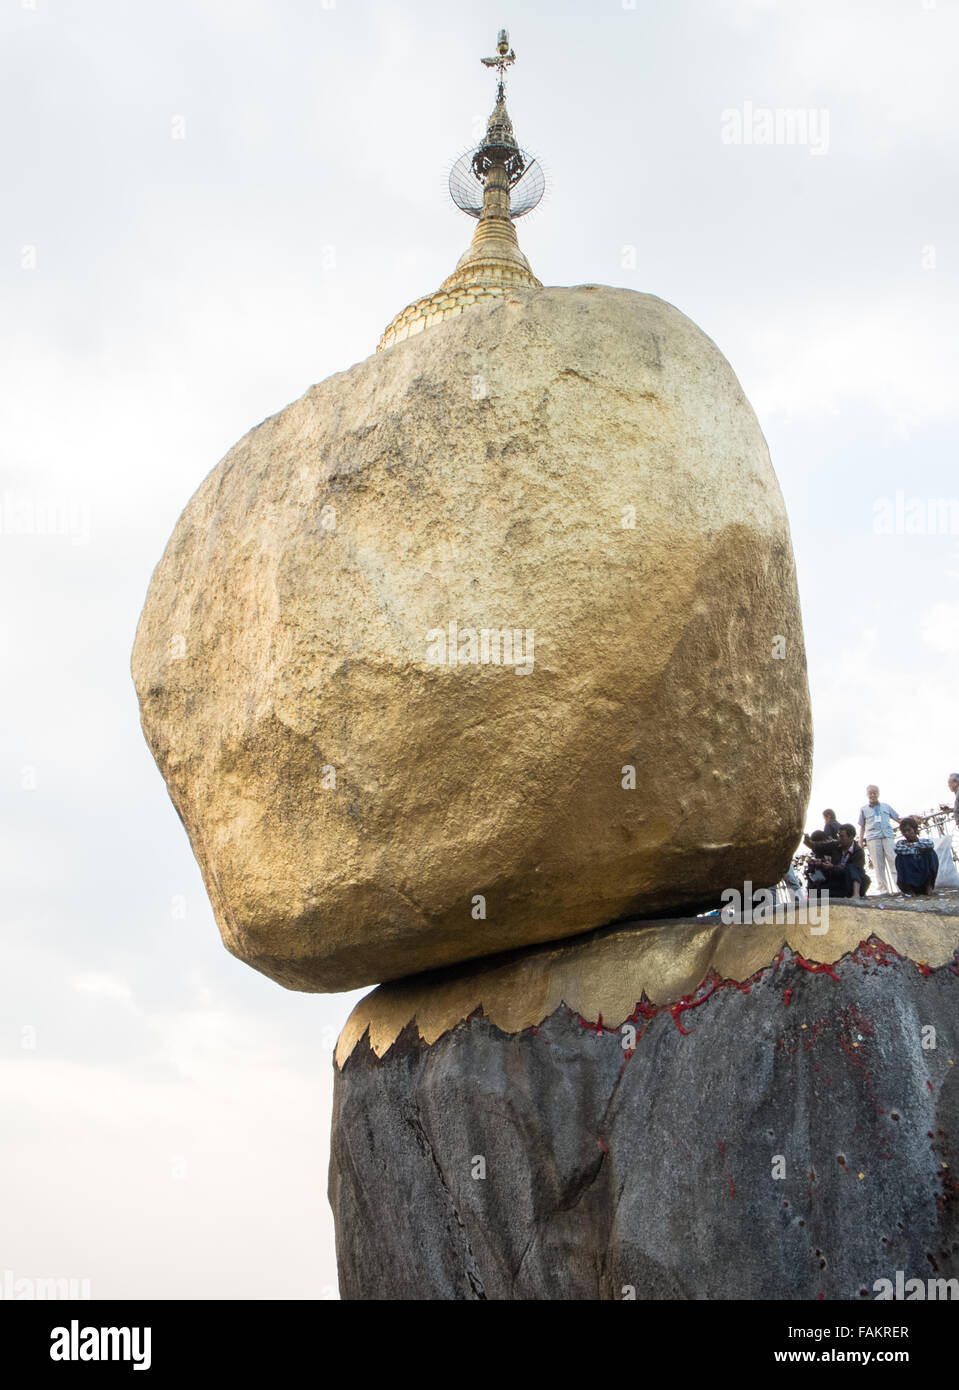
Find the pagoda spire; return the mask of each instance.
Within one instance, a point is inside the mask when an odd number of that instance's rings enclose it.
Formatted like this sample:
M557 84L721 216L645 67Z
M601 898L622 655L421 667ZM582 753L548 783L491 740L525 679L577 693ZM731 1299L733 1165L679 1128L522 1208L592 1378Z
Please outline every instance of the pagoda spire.
M389 325L380 339L379 350L510 288L542 288L519 246L514 220L537 204L543 192L543 177L537 162L521 149L516 139L505 96L505 70L517 60L506 30L499 30L496 56L480 59L484 66L498 70L496 97L483 140L473 152L457 161L450 179L450 193L459 208L478 219L471 243L438 291L407 306ZM516 194L521 181L524 185L521 197Z
M516 141L505 98L505 68L515 61L515 52L510 48L507 30L500 30L498 37L498 58L482 58L483 65L497 68L499 72L495 105L488 121L485 139L472 156L471 165L475 177L483 186L482 208L471 245L460 259L454 272L444 283L443 288L461 284L464 273L482 283L500 283L504 271L511 283L518 283L514 277L517 271L525 274L528 286L540 286L520 248L512 215L510 191L526 171L526 160Z

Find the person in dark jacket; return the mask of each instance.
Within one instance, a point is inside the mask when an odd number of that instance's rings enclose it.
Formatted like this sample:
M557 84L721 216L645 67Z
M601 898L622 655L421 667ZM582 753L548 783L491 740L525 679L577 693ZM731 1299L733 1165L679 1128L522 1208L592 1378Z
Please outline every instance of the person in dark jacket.
M813 900L813 895L828 887L830 873L835 864L840 852L838 840L828 839L824 831L816 830L804 838L810 849L811 853L806 862L806 880L808 896Z
M856 843L856 827L848 823L839 827L839 854L834 862L824 859L817 862L826 870L828 890L832 896L848 898L864 897L871 883L865 867L865 852L862 846Z
M838 842L838 837L840 826L833 809L827 808L822 813L824 824L823 831L815 831L808 835L804 835L803 842L809 849L814 849L813 841L820 842L825 839L830 842Z
M918 837L918 823L915 817L907 816L901 820L899 827L904 837L895 844L895 856L897 883L901 892L906 895L927 895L933 892L939 868L939 860L932 840Z
M840 852L838 840L828 840L824 831L816 830L803 838L810 849L810 854L806 860L805 871L808 903L813 906L819 903L822 897L828 900L830 889L830 875Z

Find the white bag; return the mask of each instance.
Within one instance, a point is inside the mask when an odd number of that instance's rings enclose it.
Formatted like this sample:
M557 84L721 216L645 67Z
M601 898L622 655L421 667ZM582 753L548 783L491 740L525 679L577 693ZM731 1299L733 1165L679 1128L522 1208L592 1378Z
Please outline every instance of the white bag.
M936 852L939 860L939 869L936 880L935 889L959 888L959 873L952 856L952 841L951 836L944 836L935 843Z

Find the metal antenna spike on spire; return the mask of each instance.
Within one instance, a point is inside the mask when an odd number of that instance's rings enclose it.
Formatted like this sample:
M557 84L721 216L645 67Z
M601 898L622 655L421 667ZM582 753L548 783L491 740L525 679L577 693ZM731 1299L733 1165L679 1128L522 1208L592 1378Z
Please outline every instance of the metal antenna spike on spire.
M484 58L480 60L484 66L499 69L499 100L504 88L505 69L516 61L516 52L510 48L508 30L502 29L498 32L497 41L497 50L498 56Z
M474 149L457 159L449 175L450 195L456 207L479 220L484 214L484 205L489 210L488 190L493 186L500 186L508 197L507 216L512 220L524 215L538 205L545 191L545 175L538 160L518 145L505 103L505 72L517 59L510 45L508 31L502 28L497 35L497 56L481 58L482 65L498 72L496 102L488 121L485 139Z

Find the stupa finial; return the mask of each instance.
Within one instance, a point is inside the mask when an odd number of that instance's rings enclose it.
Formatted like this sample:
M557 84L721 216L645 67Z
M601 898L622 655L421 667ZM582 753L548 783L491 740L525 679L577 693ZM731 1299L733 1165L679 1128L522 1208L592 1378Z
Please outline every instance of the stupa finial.
M516 61L516 53L510 46L508 30L500 29L497 36L497 56L482 58L481 61L485 66L498 69L499 73L499 91L501 96L503 90L505 69Z
M511 288L541 288L520 248L513 222L539 204L545 190L545 179L539 161L518 145L505 101L505 71L517 60L506 30L501 28L497 37L497 56L481 58L483 65L497 71L496 99L482 142L457 160L449 176L449 192L456 206L479 221L470 246L437 292L414 302L393 319L380 339L380 349Z

